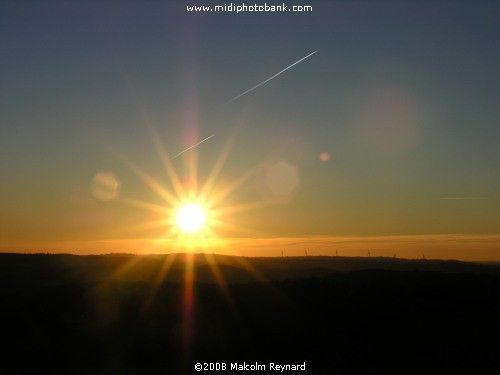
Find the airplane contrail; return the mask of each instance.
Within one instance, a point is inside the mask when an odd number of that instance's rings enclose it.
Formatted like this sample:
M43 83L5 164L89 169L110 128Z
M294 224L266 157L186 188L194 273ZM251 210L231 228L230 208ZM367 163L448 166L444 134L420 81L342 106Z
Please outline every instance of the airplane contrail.
M211 138L215 135L213 134L208 137L184 150L179 153L171 158L171 159L175 159L176 158L182 154L201 144L202 143Z
M317 50L316 50L287 67L264 81L251 88L235 97L224 104L225 105L226 105L238 99L244 95L252 91L262 85L273 79L279 75L292 67L297 64L311 56L317 52L319 51Z
M444 198L440 198L440 199L445 200L479 200L484 199L486 198L478 197L448 197Z

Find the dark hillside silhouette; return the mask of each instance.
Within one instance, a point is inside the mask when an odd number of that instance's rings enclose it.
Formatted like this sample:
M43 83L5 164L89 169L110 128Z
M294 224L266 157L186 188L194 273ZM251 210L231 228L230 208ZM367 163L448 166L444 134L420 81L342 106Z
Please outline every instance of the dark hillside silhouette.
M408 369L442 373L461 368L480 373L480 366L494 366L499 358L500 275L498 267L451 261L416 261L382 258L330 258L326 257L276 258L243 258L216 256L216 262L227 284L219 286L204 255L194 256L194 282L191 299L184 284L186 255L178 255L164 281L153 287L167 256L136 257L129 255L88 256L0 254L0 276L2 337L6 347L4 366L15 366L16 372L43 372L73 374L195 374L194 366L196 362L253 363L306 363L306 374L357 373L363 371L407 373ZM250 264L253 271L248 272L242 264Z
M377 269L400 271L433 271L451 273L462 273L467 272L485 274L500 274L500 265L462 262L453 260L415 260L375 257L359 258L317 256L273 258L267 257L244 257L197 254L193 256L195 282L216 283L209 261L214 260L227 283L249 282L267 280L284 280L289 278L322 277L338 272L347 272L360 270ZM167 282L183 282L187 258L186 254L170 255L142 255L118 254L87 256L78 256L67 254L48 255L44 254L0 254L0 280L7 282L13 281L18 285L35 282L50 285L72 281L79 282L96 282L113 279L125 281L152 281L170 256L174 259L169 269ZM18 277L20 273L29 277Z

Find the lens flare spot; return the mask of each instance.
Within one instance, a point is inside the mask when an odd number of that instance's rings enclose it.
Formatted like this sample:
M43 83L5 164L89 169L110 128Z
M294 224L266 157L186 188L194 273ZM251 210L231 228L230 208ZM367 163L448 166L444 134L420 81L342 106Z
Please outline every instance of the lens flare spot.
M390 153L403 151L408 149L412 146L417 143L423 122L423 112L417 100L411 92L402 88L394 87L382 87L370 94L360 108L358 121L362 138L372 147L376 150Z
M95 175L92 181L91 188L92 195L96 198L103 201L110 201L119 197L119 188L120 184L114 174L102 172Z
M324 162L328 161L330 159L330 155L329 153L325 151L320 154L319 159Z
M300 182L298 171L294 165L284 161L278 161L268 168L265 181L268 188L271 193L278 196L287 196L293 194L298 189Z

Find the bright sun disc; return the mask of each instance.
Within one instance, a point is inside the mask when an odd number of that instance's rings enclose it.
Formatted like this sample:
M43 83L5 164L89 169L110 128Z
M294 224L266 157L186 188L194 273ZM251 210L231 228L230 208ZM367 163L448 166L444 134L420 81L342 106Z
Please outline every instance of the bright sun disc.
M183 232L192 233L200 231L203 228L206 221L206 214L204 209L200 205L196 204L187 204L180 207L177 212L175 219L177 225Z

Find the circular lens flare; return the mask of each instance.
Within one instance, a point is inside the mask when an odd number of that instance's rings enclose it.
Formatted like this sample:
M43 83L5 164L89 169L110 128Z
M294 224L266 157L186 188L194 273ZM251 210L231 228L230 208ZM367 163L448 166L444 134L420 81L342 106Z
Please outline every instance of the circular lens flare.
M175 221L180 230L184 232L190 233L194 233L199 231L203 229L206 221L206 214L204 209L199 204L192 203L181 206L178 210L175 217Z

